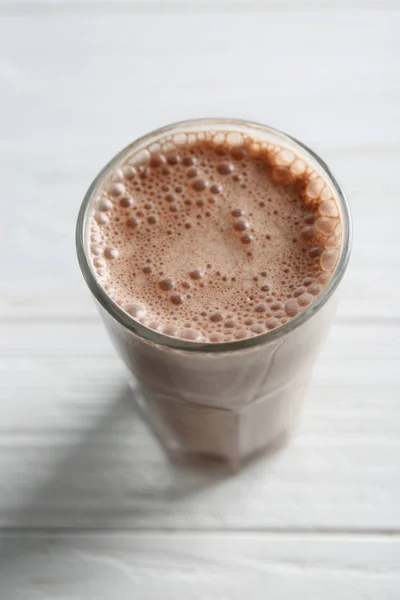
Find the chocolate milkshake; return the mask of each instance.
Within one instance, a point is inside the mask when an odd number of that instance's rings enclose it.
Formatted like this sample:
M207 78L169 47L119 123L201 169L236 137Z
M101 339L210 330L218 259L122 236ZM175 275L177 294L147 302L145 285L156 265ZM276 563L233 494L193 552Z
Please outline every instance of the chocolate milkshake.
M121 356L139 384L138 398L155 430L170 451L229 459L233 464L273 443L293 428L315 357L334 308L332 293L344 270L348 255L348 213L339 187L315 155L290 138L267 128L238 121L199 120L180 124L151 134L128 147L100 174L89 191L78 224L78 245L83 272L101 307L103 317Z

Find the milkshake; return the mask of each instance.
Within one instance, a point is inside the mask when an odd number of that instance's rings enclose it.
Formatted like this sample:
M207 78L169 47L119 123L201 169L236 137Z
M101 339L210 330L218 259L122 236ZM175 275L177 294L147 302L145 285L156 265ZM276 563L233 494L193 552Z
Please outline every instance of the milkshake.
M118 350L138 384L138 398L156 432L170 451L226 459L234 463L272 444L290 431L296 420L315 358L335 304L333 294L348 258L349 218L342 192L325 166L308 150L280 132L238 121L201 120L178 124L151 134L128 147L105 168L89 190L78 224L78 245L83 272L98 302L107 327Z

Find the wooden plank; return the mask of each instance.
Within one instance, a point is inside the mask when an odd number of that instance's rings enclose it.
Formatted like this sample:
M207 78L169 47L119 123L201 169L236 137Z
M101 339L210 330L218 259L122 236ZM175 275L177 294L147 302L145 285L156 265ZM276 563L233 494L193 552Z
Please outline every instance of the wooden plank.
M207 529L331 531L336 529L354 531L400 531L399 426L398 327L335 327L317 365L310 394L297 432L289 446L274 456L254 462L236 476L217 470L201 470L170 463L154 438L133 408L122 367L115 357L102 329L96 325L50 325L5 326L1 328L0 403L0 527L97 527L133 529Z
M85 13L104 14L130 14L134 13L147 14L161 13L162 14L187 13L191 14L206 13L259 12L291 10L302 11L330 11L345 10L349 11L357 9L368 10L393 10L398 9L398 2L394 0L256 0L198 0L194 1L180 0L81 0L77 2L62 0L3 0L0 6L0 14L7 15L27 15L40 16L50 14L80 15Z
M261 18L257 14L197 15L134 15L132 19L117 15L64 17L50 16L44 20L25 17L5 17L0 24L0 48L7 60L0 72L3 109L11 117L3 123L2 139L25 143L30 140L55 141L114 138L117 148L130 139L134 128L139 126L145 131L167 122L205 114L224 115L231 114L273 124L311 142L322 140L370 142L398 142L399 113L397 67L400 42L397 34L400 17L400 11L335 12L324 19L318 11L308 13L280 11ZM251 46L240 42L251 38Z
M311 536L203 535L181 535L136 535L8 536L3 539L3 551L0 555L0 571L3 597L12 600L68 598L95 598L101 600L117 597L121 600L159 598L161 589L164 599L182 598L193 600L215 599L224 600L239 600L244 597L255 600L267 597L277 600L286 600L293 597L311 600L335 600L339 598L346 600L397 600L400 581L399 569L400 543L398 538L382 539L374 536L337 538L332 536L318 538Z

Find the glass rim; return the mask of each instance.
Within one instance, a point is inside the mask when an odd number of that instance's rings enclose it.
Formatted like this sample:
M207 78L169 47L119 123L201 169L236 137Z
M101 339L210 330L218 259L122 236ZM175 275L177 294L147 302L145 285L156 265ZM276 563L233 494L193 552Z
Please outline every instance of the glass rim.
M90 185L82 201L78 215L76 227L76 248L79 265L85 281L95 298L108 314L129 331L146 341L176 350L206 353L215 352L232 352L270 343L280 339L306 322L325 305L338 286L345 272L350 257L352 241L352 222L347 199L340 184L326 163L310 148L295 138L280 130L255 122L233 118L198 118L176 122L154 130L136 139L121 150L102 168ZM341 212L343 231L341 250L335 269L326 287L307 308L286 323L264 333L248 338L226 342L207 342L183 340L153 330L137 321L117 305L98 282L92 270L85 236L92 199L96 196L99 187L111 170L128 154L148 140L167 134L180 127L192 127L197 125L207 127L226 125L228 128L233 126L244 127L271 133L298 146L315 160L329 178L334 188Z

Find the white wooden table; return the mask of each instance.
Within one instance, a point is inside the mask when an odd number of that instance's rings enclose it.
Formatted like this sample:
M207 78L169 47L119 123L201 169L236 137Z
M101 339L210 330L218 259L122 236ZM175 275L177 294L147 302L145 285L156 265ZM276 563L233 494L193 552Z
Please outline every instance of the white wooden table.
M203 600L289 600L400 599L400 363L399 231L400 89L400 3L393 0L306 0L163 2L48 2L0 2L0 172L1 178L0 267L0 600L132 600L152 599ZM106 336L76 265L73 230L80 201L93 176L118 149L139 135L164 123L197 116L235 116L265 122L288 131L316 149L330 164L347 190L355 220L355 246L334 327L316 368L309 399L292 444L273 457L256 462L234 477L172 466L131 406L123 371Z

